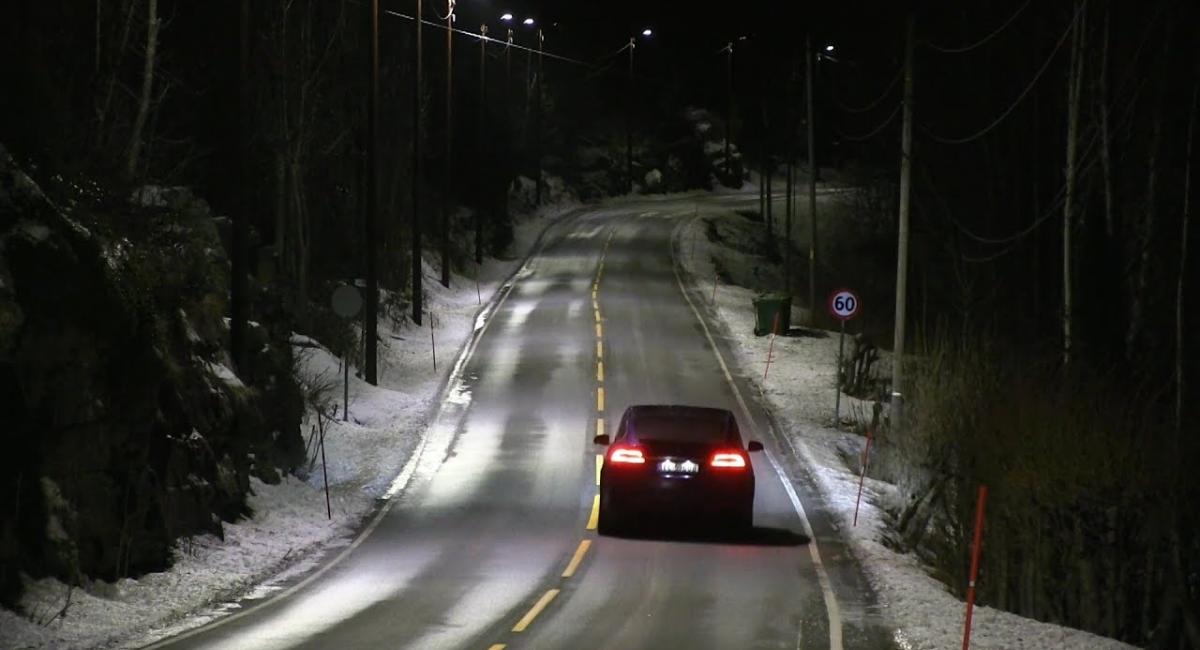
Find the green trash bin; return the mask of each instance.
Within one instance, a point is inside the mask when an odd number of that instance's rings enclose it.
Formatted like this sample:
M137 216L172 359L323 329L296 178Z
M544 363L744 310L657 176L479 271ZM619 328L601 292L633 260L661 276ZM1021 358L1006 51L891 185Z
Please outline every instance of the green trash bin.
M761 336L771 333L778 316L778 333L783 334L787 332L790 326L791 297L785 294L768 292L760 294L753 299L755 318L754 335Z

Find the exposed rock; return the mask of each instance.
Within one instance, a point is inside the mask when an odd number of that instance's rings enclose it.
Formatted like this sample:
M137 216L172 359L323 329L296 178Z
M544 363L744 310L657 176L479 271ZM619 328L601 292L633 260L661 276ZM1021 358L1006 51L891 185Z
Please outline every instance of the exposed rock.
M301 461L303 440L299 436L300 393L291 376L292 360L286 336L263 327L251 328L249 362L235 374L226 352L228 263L213 216L205 203L183 188L142 188L130 203L68 200L59 205L47 197L0 146L0 398L6 406L0 458L0 601L12 605L20 591L19 571L34 577L52 575L73 584L87 578L115 579L167 567L177 538L203 532L221 533L221 523L245 515L250 474L274 481Z

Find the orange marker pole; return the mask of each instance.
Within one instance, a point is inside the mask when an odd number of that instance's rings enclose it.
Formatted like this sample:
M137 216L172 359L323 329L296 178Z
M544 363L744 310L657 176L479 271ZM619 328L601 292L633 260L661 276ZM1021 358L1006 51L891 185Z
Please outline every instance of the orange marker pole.
M766 366L764 370L763 380L765 383L773 355L773 345L779 326L779 320L780 314L776 313L774 318L772 332L770 341Z
M869 462L869 456L872 440L872 431L868 429L867 434L867 438L862 461L862 467L860 477L860 482L853 521L853 526L857 526L857 521L862 492L864 484L865 476Z
M976 592L976 584L981 550L982 534L985 517L985 511L987 492L987 485L981 485L978 490L975 527L972 551L972 557L966 601L966 616L962 649L968 650L969 648L973 608Z

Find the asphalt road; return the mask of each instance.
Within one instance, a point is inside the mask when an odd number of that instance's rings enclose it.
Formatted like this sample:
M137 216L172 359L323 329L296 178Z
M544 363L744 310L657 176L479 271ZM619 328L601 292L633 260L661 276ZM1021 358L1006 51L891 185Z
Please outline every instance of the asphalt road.
M670 648L892 648L872 596L798 463L770 431L767 417L738 372L717 328L696 318L705 311L701 295L684 296L672 262L672 232L695 208L744 199L717 198L635 202L573 214L546 232L541 249L515 277L450 386L442 412L430 431L411 479L367 535L330 568L297 584L290 593L168 642L171 648ZM753 456L757 483L754 532L732 539L685 525L655 525L634 538L598 537L595 531L597 429L611 432L625 406L635 403L675 403L726 407L737 413L744 437L762 440L768 451Z

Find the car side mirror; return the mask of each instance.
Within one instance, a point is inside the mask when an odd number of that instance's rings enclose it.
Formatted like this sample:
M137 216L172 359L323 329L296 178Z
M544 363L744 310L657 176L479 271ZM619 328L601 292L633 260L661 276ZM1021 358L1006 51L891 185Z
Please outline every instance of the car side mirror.
M601 445L610 445L610 436L607 434L600 434L595 436L593 440L594 444Z
M764 448L761 442L753 440L748 443L747 448L748 452L755 452L762 451Z

